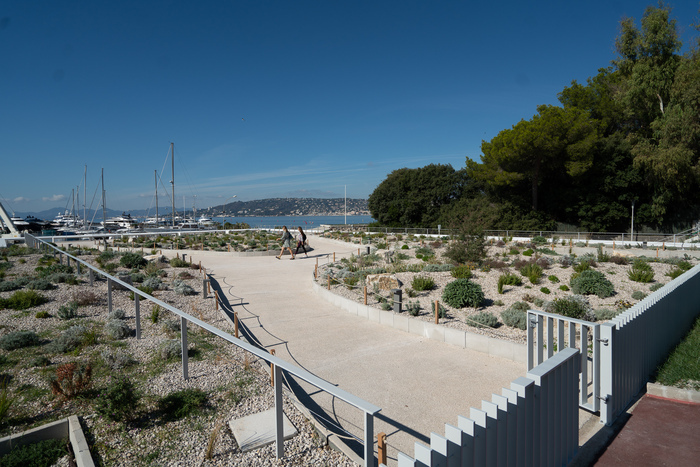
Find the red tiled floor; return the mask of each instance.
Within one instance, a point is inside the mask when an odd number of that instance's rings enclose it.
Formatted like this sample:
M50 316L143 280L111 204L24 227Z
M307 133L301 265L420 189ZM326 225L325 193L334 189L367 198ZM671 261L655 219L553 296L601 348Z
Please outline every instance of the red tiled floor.
M619 466L630 465L635 467L646 466L700 466L700 404L676 401L645 395L633 411L629 420L598 461L595 466Z

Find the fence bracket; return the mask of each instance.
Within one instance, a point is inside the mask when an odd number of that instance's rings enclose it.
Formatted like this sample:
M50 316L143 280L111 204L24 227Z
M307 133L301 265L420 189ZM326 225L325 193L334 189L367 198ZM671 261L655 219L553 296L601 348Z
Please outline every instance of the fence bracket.
M600 338L596 340L602 343L603 345L608 346L608 342L609 343L607 338Z

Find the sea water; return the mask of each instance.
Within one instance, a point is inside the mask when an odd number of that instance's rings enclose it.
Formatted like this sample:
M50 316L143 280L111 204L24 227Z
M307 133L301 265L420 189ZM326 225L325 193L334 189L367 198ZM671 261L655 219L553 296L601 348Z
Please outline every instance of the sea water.
M349 225L366 224L376 222L371 216L361 215L351 215L345 216L342 215L338 216L249 216L215 217L211 220L221 225L222 221L233 223L246 223L252 228L281 228L284 224L290 230L300 226L304 229L312 229L317 228L321 225L333 225L344 224Z

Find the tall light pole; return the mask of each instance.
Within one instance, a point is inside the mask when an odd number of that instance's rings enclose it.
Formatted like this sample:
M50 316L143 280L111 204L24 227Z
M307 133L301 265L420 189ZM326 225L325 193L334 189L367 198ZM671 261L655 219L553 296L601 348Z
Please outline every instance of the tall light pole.
M634 206L635 202L636 201L632 200L631 209L631 241L634 241Z
M223 206L222 221L222 231L224 228L224 224L225 220L223 214L225 214L225 210L227 202L232 199L237 197L237 195L233 195L226 200Z

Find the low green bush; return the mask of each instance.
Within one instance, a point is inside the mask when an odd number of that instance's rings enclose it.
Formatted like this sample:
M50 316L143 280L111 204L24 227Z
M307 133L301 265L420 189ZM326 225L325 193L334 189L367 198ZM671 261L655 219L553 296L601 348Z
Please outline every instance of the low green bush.
M184 418L194 413L198 413L208 406L208 396L206 392L196 388L188 388L170 394L159 400L157 404L159 409L162 413L164 419L172 421Z
M190 265L188 262L180 258L175 257L177 258L174 258L170 259L170 266L176 268L189 267Z
M140 400L140 395L130 380L127 377L120 375L110 377L106 388L101 392L101 396L98 398L95 406L97 413L113 421L122 422L129 422L135 417Z
M121 266L130 269L139 269L145 266L148 262L143 256L138 253L132 252L127 252L122 255L119 262Z
M652 282L654 279L654 274L653 270L649 264L642 259L638 258L639 259L635 259L631 268L628 272L628 276L630 280L637 282L646 283Z
M498 283L498 293L501 294L503 293L503 287L506 285L518 286L522 285L522 281L520 277L514 274L507 272L499 276Z
M524 251L521 253L525 256L532 256L534 252L534 250L532 249L528 249Z
M651 292L654 292L658 290L664 286L665 284L660 283L656 283L652 285L649 288Z
M571 289L575 294L584 295L588 295L592 294L596 295L600 298L606 298L611 296L615 293L613 284L606 278L604 274L596 270L588 269L573 277L570 282Z
M195 295L196 293L194 289L183 281L177 279L173 281L173 291L180 295Z
M406 307L406 308L408 312L411 316L418 316L420 312L421 308L420 304L417 300L413 302L409 301Z
M546 288L548 287L543 287L540 289L540 293L541 292L545 294L549 294L551 293L550 289Z
M675 279L684 273L685 271L677 267L675 267L671 269L666 273L666 276L670 277L672 280Z
M39 337L35 332L27 330L23 330L21 331L14 331L5 335L0 338L0 347L4 350L9 351L21 348L35 346L39 344Z
M13 295L6 299L0 299L0 309L7 308L17 310L23 310L39 306L49 301L49 299L33 290L17 290Z
M498 320L496 316L489 312L483 311L467 319L467 324L475 327L482 328L488 327L489 328L495 328L498 324Z
M43 278L38 278L33 280L27 284L27 288L31 290L51 290L56 287L47 279Z
M590 310L590 306L586 300L581 295L575 295L575 296L556 299L550 303L546 311L552 313L559 314L567 317L579 319L584 319L587 314Z
M414 290L419 291L424 291L431 290L435 288L435 283L433 279L429 277L421 276L417 276L413 278L411 286Z
M567 285L563 284L559 286L559 289L563 291L568 291L569 289L569 287Z
M595 309L593 313L597 321L606 321L612 319L620 313L620 310L613 310L606 308Z
M451 273L452 277L459 279L469 279L473 276L472 270L469 266L465 265L461 265L452 269Z
M46 466L57 465L58 460L70 453L66 439L61 438L59 439L50 439L22 445L16 445L6 454L0 458L0 467L35 466Z
M468 306L477 308L484 301L484 294L480 285L471 281L468 279L458 279L448 284L447 284L443 292L442 297L443 301L453 308L462 308Z
M516 302L507 309L501 312L501 318L506 326L517 328L523 330L527 329L527 310L530 308L526 302Z
M638 290L637 290L632 293L631 297L636 300L643 300L648 295L643 292Z
M529 263L519 269L519 271L523 276L528 278L533 285L538 283L543 271L542 267L537 264L533 263Z
M105 333L113 339L123 339L127 337L131 334L131 330L128 325L124 320L120 319L111 319L104 325Z
M64 305L59 306L57 313L58 317L63 320L69 320L77 317L77 313L78 305L76 301L72 301Z
M548 278L550 282L554 283L558 283L561 281L556 277L558 276L553 275L549 275Z
M163 342L160 347L159 350L160 355L163 360L170 360L176 358L180 358L182 354L181 344L179 339L170 339Z

